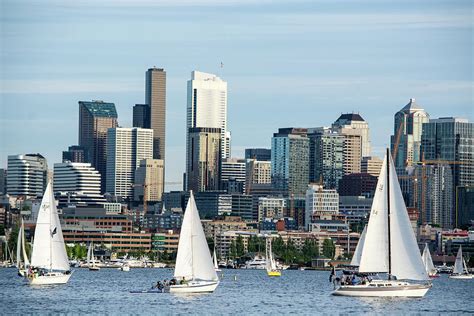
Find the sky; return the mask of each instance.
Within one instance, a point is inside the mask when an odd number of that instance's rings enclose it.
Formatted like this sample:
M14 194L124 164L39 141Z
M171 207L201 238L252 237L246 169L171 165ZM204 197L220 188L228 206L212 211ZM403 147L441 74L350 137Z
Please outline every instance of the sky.
M145 71L152 66L165 68L167 75L166 181L171 182L181 181L185 165L186 84L192 70L215 73L228 82L228 127L232 134L232 157L243 157L244 147L270 147L272 134L282 127L303 127L330 126L342 113L357 112L370 124L373 155L381 156L393 132L393 115L413 98L434 118L452 116L474 119L473 92L473 23L474 2L454 0L365 0L361 1L319 0L102 0L79 0L71 1L49 0L0 0L0 168L6 167L8 155L41 152L48 160L49 166L61 161L62 151L78 143L78 100L102 100L116 103L120 126L131 126L133 104L144 103Z

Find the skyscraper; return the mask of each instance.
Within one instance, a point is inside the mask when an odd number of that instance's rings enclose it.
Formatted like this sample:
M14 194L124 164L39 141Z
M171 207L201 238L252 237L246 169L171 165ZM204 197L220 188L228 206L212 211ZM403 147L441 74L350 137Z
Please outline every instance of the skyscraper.
M150 106L147 104L136 104L133 108L133 127L148 128L150 128L150 119L151 121L150 112Z
M392 154L396 154L393 160L398 171L405 170L406 166L421 160L420 151L422 132L422 126L429 121L429 114L415 102L415 98L411 98L408 104L395 114L394 119L394 133L391 137L391 148Z
M371 144L368 124L359 114L351 113L343 114L332 124L332 130L344 135L354 136L359 135L360 137L360 155L361 157L370 156L371 152Z
M305 210L305 224L308 229L314 219L325 220L331 220L333 216L338 215L339 211L339 195L336 190L332 189L326 189L322 186L318 184L309 184L306 191Z
M245 149L245 159L255 159L259 161L271 161L271 149L263 148L249 148Z
M117 119L118 115L114 103L108 103L101 101L79 101L79 146L84 148L86 157L85 162L91 163L92 167L96 169L101 174L101 191L104 192L106 184L106 163L107 159L106 154L107 132L108 128L114 128L118 126Z
M163 174L164 165L163 160L159 159L144 159L140 161L140 164L135 173L134 201L138 201L143 202L145 198L145 189L146 191L146 201L161 201L164 189Z
M362 158L361 169L361 173L367 173L372 175L378 177L381 170L383 161L378 157L374 156L368 156Z
M324 187L331 189L338 189L339 181L343 176L343 164L344 136L332 131L327 128L317 128L315 129L311 129L311 133L308 134L310 147L309 156L309 164L310 164L309 177L310 182L318 182L322 179Z
M84 147L78 146L69 146L68 151L63 151L62 156L62 161L65 162L67 161L81 163L85 162L86 158L86 151Z
M140 165L141 159L151 159L153 155L153 130L149 129L135 128L112 128L108 130L107 143L107 175L106 188L108 193L125 198L133 198L133 186L135 178L135 171Z
M191 78L187 84L187 133L192 128L219 128L221 135L221 155L223 159L230 157L230 134L227 129L227 83L215 75L196 71L192 71ZM189 136L187 138L187 151L190 150Z
M245 190L247 194L250 194L254 185L265 184L271 184L271 161L260 161L256 159L246 159L246 179Z
M165 160L165 149L166 115L166 72L161 68L150 68L146 73L145 102L150 108L150 126L154 133L153 146L154 150L153 155L153 159L161 159Z
M226 190L229 194L233 191L237 191L241 194L245 192L246 163L244 159L231 158L227 158L222 160L221 167L221 189ZM230 190L229 185L231 183L238 187L236 190Z
M186 171L187 179L187 189L195 192L210 191L218 190L220 182L221 154L221 132L219 128L199 128L189 128L188 133L187 169Z
M27 154L23 155L12 155L8 156L7 171L7 194L17 196L42 196L46 188L48 173L48 168L46 159L41 154Z
M274 133L272 140L271 165L272 171L272 184L275 190L286 196L304 196L309 180L309 140L307 136L307 129L303 128L280 128L278 133Z

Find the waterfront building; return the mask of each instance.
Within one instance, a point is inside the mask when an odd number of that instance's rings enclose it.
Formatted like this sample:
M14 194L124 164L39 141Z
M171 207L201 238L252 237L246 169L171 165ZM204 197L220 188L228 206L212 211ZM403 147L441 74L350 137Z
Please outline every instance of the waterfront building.
M188 131L188 135L189 147L187 153L187 166L186 177L188 190L192 190L195 192L212 191L219 190L221 162L221 145L220 128L190 128Z
M280 219L285 217L287 209L287 199L282 197L260 197L258 200L258 223L262 222L266 218L276 219Z
M411 98L408 104L395 114L394 119L394 133L391 137L391 151L397 155L394 158L394 163L397 170L402 170L416 162L421 161L420 150L423 124L429 122L429 114L420 106L416 103L414 98Z
M101 193L105 192L106 180L106 168L107 158L106 154L107 134L107 130L118 126L117 120L118 116L114 103L108 103L101 101L79 101L79 139L78 146L83 147L86 156L84 162L91 163L92 167L96 169L101 174Z
M349 157L354 157L354 159L359 153L360 157L370 156L371 152L371 144L368 124L359 114L351 113L347 113L345 114L341 114L339 118L332 124L332 130L342 135L346 136L348 144L346 146L346 150L351 151L345 155ZM359 138L355 137L357 135L361 136Z
M8 156L7 167L7 194L15 196L42 196L46 188L48 173L48 168L46 159L40 154L26 154L22 155L12 155Z
M298 226L296 220L290 217L283 217L285 218L276 219L270 218L266 218L260 223L260 231L287 231L298 230Z
M190 129L195 128L208 128L219 129L220 137L220 154L223 159L230 157L230 134L227 129L227 83L216 75L197 71L193 71L190 79L187 84L187 123L186 127L187 137L187 151L189 153L193 149L190 141ZM187 165L191 162L188 160Z
M309 178L310 182L317 182L321 181L325 188L338 189L339 181L342 177L344 173L343 164L344 136L334 132L327 128L316 128L314 129L310 129L308 134L310 147L309 154Z
M102 194L101 196L101 177L98 171L93 168L90 163L81 163L66 162L54 164L54 173L53 182L54 194L59 199L59 206L73 204L98 204L106 202Z
M272 174L272 184L274 189L286 196L299 196L304 195L309 181L309 140L307 136L307 129L303 128L280 128L278 132L273 135L272 140L271 162Z
M166 116L166 72L161 68L156 68L154 67L147 70L146 74L145 95L145 103L149 105L150 127L153 131L153 159L161 159L165 161ZM144 123L148 123L146 119Z
M245 159L254 159L258 161L271 161L271 149L265 148L249 148L245 149Z
M332 189L325 189L322 185L316 184L311 184L307 186L306 196L305 217L305 225L309 228L311 223L316 219L323 220L331 220L333 216L338 215L339 211L339 195L336 190Z
M379 157L373 156L362 157L361 168L361 173L367 173L374 176L378 177L380 173L382 166L383 161Z
M229 193L238 193L243 194L245 189L246 169L246 163L245 159L231 158L227 158L222 160L221 169L221 189L226 191Z
M153 201L154 202L162 200L162 196L164 191L164 181L163 183L164 175L164 160L160 159L142 159L139 164L139 167L135 170L134 187L134 201L144 202L146 197L147 202Z
M349 224L360 224L359 227L363 227L367 221L371 210L373 199L372 197L360 196L339 196L339 213L345 216Z
M203 229L206 237L214 239L216 236L228 231L255 231L250 227L246 221L243 221L241 217L237 216L221 216L223 217L218 217L212 220L202 220Z
M86 150L84 147L75 145L73 146L69 146L68 151L63 151L62 154L62 162L67 162L67 161L80 163L84 163L86 160Z
M153 154L153 130L149 129L135 128L112 128L108 130L107 143L107 192L125 199L133 199L135 172L140 165L141 159L151 159Z
M143 227L149 230L154 231L165 231L172 230L177 231L181 228L183 217L183 213L179 212L176 212L168 210L163 210L163 212L159 214L153 213L148 213L144 216L143 223Z
M340 196L364 196L371 197L374 195L377 184L378 177L367 173L352 173L354 174L345 175L340 179L338 192Z
M132 126L135 127L146 128L150 128L151 124L151 114L150 105L146 104L136 104L133 108L133 117Z
M158 251L162 253L166 252L167 253L176 253L177 251L179 240L179 234L174 232L173 230L169 230L165 232L154 233L152 236L152 244L153 250Z

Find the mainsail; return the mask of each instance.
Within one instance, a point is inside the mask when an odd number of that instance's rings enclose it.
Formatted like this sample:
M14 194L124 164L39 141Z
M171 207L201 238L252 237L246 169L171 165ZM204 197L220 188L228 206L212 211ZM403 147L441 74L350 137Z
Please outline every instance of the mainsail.
M178 247L176 263L174 275L180 281L183 277L187 280L213 280L217 281L218 279L211 257L207 241L204 234L197 207L195 203L193 194L191 193L185 212L182 224Z
M425 265L425 269L428 274L431 273L436 270L435 266L434 266L430 252L427 243L425 243L425 246L422 257L424 265Z
M48 183L46 190L44 194L38 214L35 231L33 249L31 263L33 267L46 269L50 270L67 271L69 270L69 263L66 251L60 223L52 190L51 183Z
M455 264L453 269L453 273L456 274L463 274L464 271L463 266L463 262L462 247L460 246L455 260Z
M419 250L414 233L401 192L392 158L388 152L385 157L379 177L373 202L365 241L360 262L359 272L389 272L389 265L391 268L391 274L399 279L427 280L428 278ZM390 215L390 241L389 238L388 215ZM388 203L390 203L390 214L388 214Z
M350 264L352 266L359 266L362 254L362 250L364 246L367 230L367 224L364 228L357 245Z

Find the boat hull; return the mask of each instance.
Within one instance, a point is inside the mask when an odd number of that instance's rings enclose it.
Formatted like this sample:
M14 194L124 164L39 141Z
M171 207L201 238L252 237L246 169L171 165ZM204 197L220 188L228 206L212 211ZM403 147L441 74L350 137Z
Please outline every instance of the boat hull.
M431 287L431 284L411 284L407 282L393 282L384 282L370 283L366 285L346 285L340 287L331 294L339 296L368 297L423 297Z
M280 277L281 275L281 271L267 271L267 275L271 277Z
M62 284L66 284L71 276L72 274L55 273L51 273L46 275L40 276L29 277L29 281L30 285L47 285Z
M460 275L450 275L449 278L454 279L473 279L474 277L474 275L470 274L464 274Z
M219 283L218 281L190 281L186 284L173 285L169 287L169 292L172 293L212 293L217 287Z

